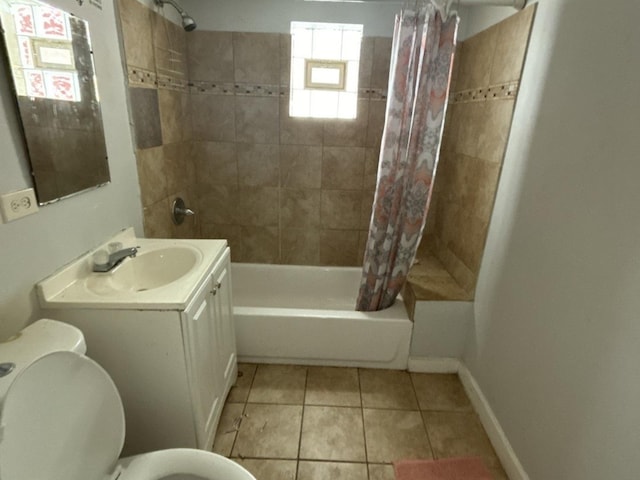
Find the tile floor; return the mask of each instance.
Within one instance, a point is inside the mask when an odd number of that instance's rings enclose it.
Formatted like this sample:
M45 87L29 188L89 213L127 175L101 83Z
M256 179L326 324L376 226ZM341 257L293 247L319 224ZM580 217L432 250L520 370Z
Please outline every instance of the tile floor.
M253 473L258 480L394 480L392 461L404 458L440 458L462 456L481 456L497 480L508 479L456 375L419 374L396 371L349 368L239 364L239 378L229 395L223 411L213 446L214 452L232 458Z

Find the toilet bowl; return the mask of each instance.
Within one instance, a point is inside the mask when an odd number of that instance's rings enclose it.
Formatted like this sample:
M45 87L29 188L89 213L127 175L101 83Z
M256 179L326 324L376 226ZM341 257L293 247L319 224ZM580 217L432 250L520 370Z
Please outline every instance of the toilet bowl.
M256 480L251 474L235 462L214 453L191 449L174 449L158 451L118 460L125 438L124 410L118 391L106 371L91 359L73 351L55 351L37 357L17 373L9 385L0 407L0 469L2 480L241 480ZM0 346L0 360L7 360Z

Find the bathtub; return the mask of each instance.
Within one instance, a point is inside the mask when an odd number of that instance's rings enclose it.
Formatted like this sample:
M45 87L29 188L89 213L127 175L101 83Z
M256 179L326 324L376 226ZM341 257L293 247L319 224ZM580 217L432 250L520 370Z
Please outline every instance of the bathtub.
M240 361L263 363L285 363L315 365L407 369L412 324L400 297L391 308L377 312L356 312L354 308L360 281L361 269L348 267L315 267L233 263L231 268L233 297L238 357Z

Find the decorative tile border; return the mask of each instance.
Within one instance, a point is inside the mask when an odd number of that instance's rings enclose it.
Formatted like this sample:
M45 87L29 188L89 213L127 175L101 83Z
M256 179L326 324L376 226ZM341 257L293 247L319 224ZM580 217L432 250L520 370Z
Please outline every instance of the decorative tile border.
M289 95L289 86L285 85L277 85L237 83L219 83L203 81L195 81L187 83L191 93L218 95L255 96L267 97L278 96L283 97ZM377 89L363 88L358 91L358 99L386 100L387 96L386 90L382 89Z
M174 90L188 92L188 81L182 78L177 78L166 75L158 75L157 82L158 88Z
M184 79L162 74L159 75L152 71L132 66L127 66L127 76L129 86L147 88L153 88L168 89L186 92L189 88L188 82Z
M516 98L519 86L519 80L507 83L494 85L486 87L455 92L450 97L450 103L459 103L480 102L492 100L498 100L508 98Z
M157 80L156 73L151 71L131 66L127 66L127 72L128 82L129 86L143 87L150 88L157 88Z

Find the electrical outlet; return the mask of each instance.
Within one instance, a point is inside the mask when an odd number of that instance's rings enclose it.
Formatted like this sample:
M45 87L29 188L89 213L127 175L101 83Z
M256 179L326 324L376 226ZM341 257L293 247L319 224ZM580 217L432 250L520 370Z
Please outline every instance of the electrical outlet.
M39 210L33 188L26 189L1 195L0 198L0 208L5 222L9 222L28 215L35 213Z

